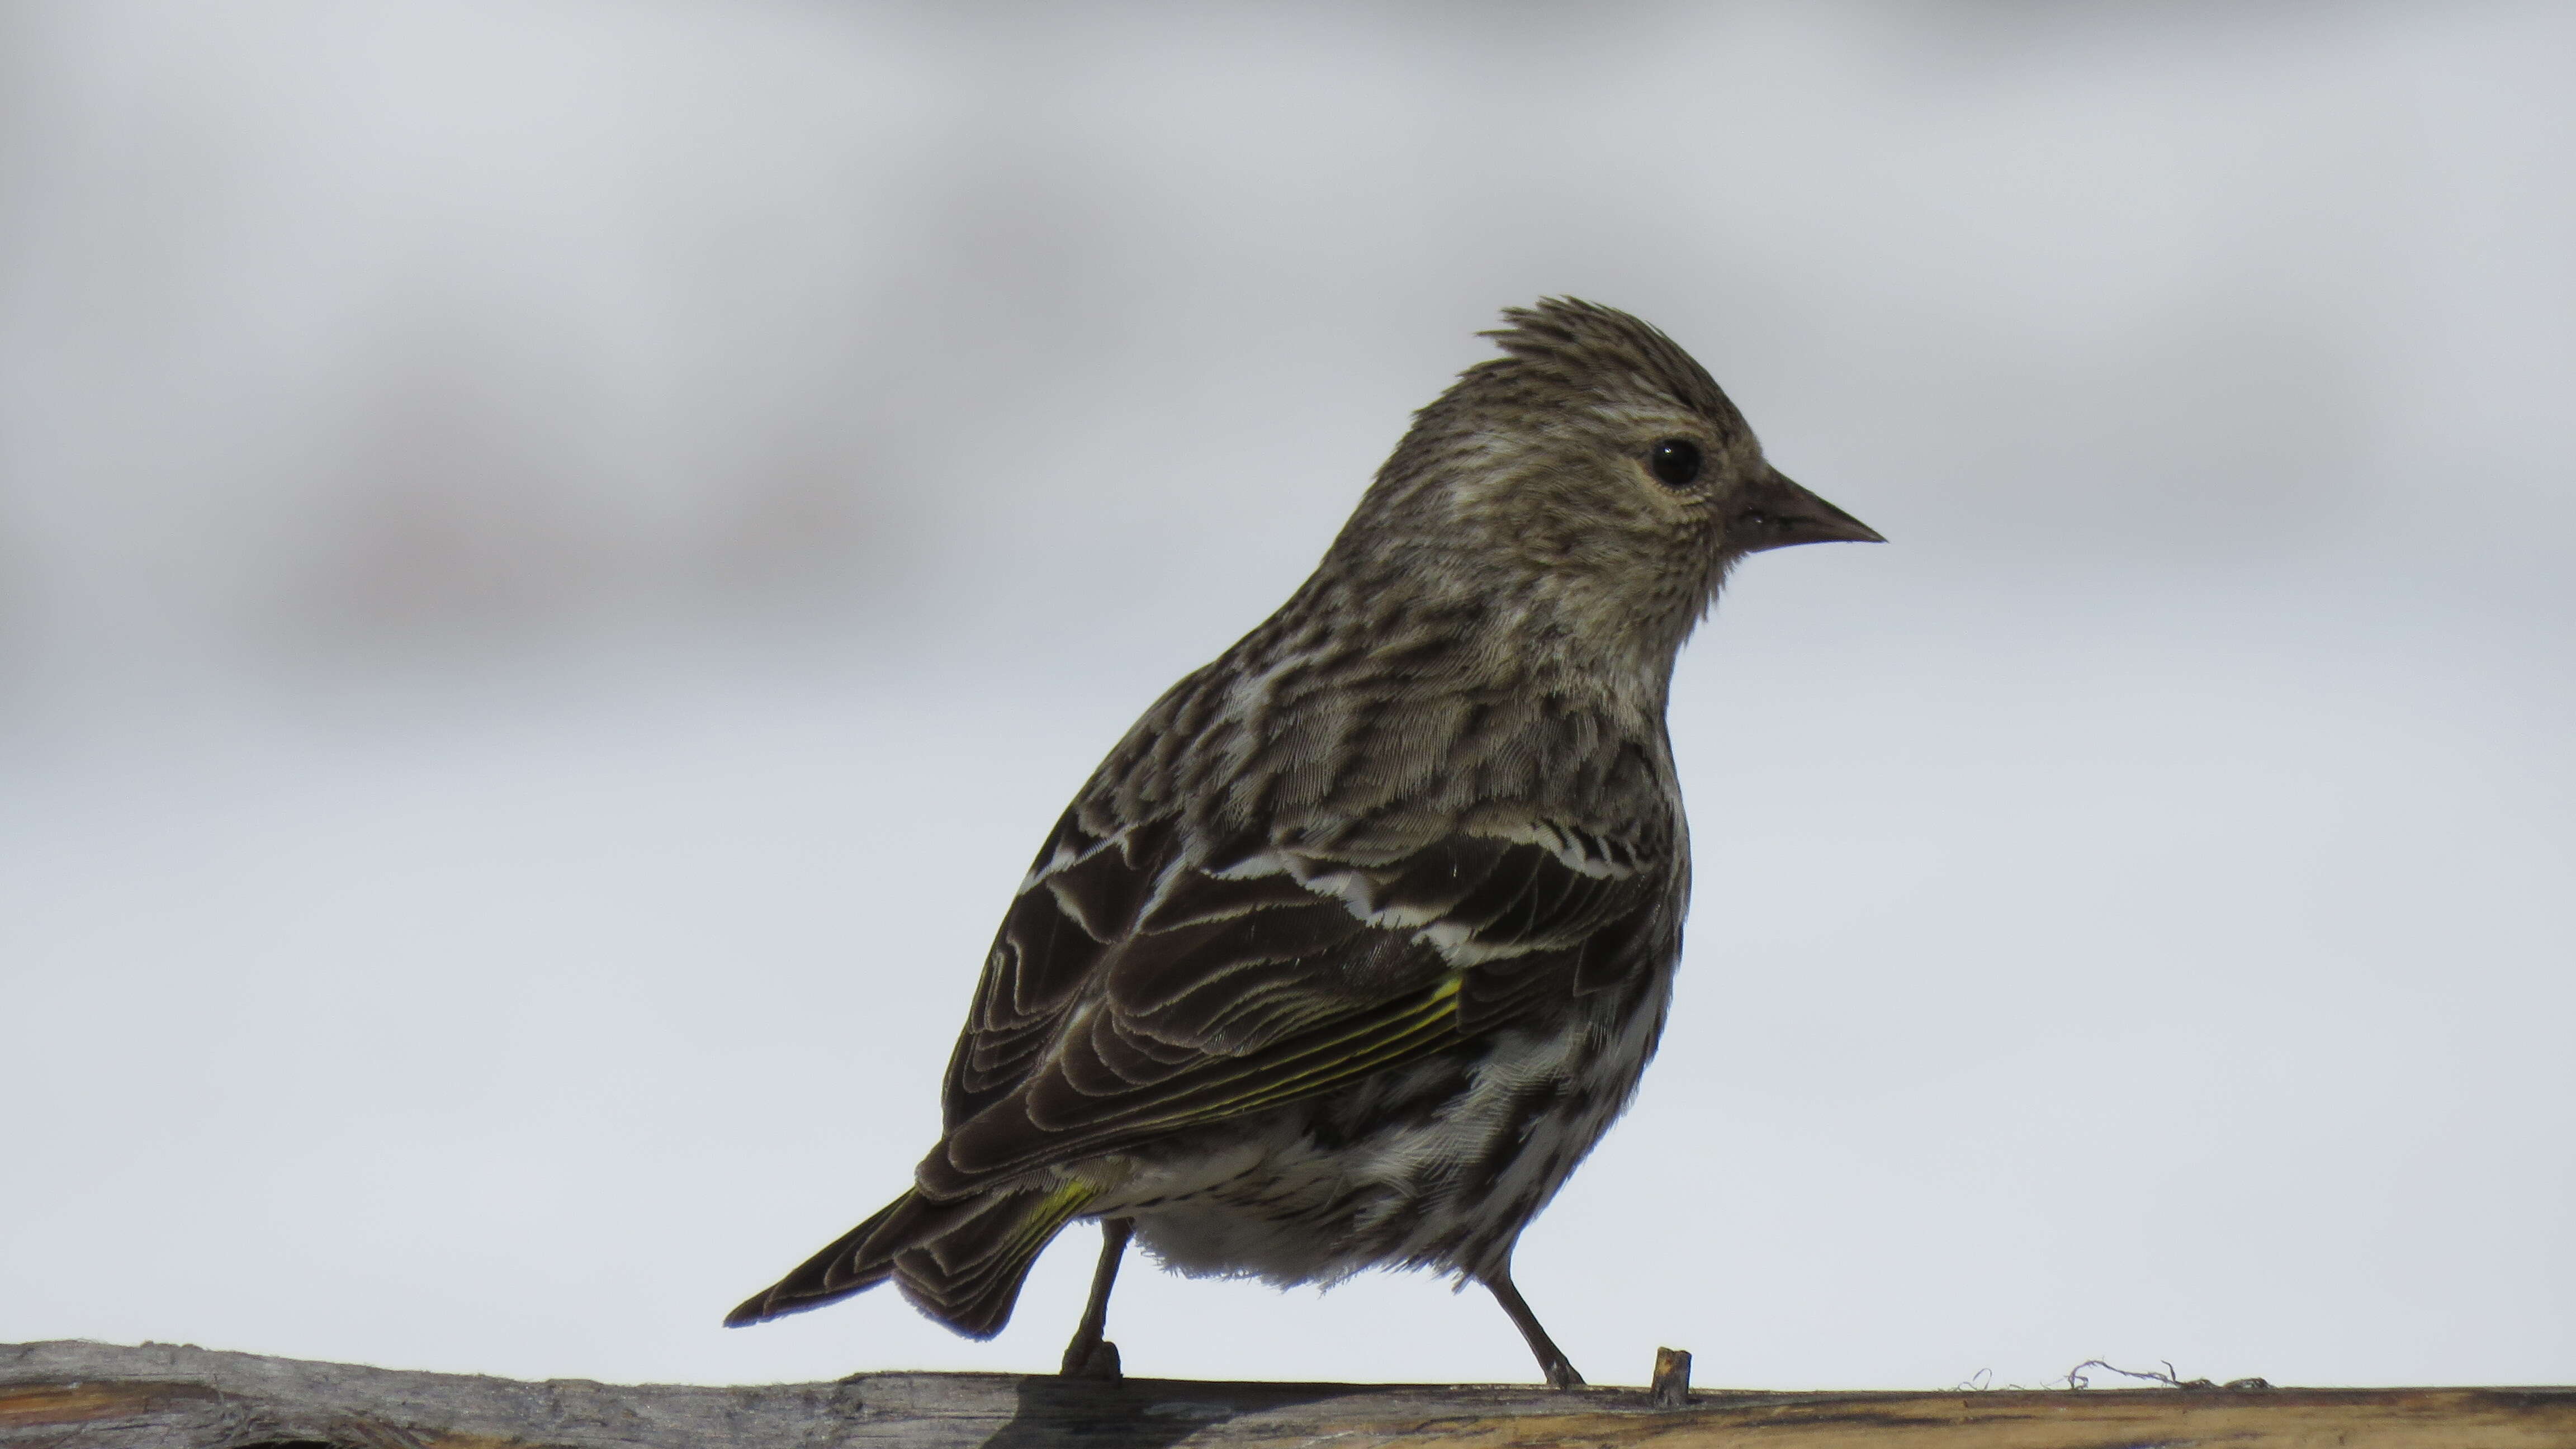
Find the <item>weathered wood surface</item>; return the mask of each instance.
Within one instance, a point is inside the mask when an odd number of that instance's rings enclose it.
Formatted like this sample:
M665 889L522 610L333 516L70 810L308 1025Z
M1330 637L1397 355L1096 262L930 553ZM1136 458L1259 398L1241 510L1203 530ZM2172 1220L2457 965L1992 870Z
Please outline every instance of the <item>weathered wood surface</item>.
M1105 1383L987 1374L875 1373L835 1383L746 1387L614 1386L582 1381L525 1382L279 1359L177 1346L58 1342L0 1347L0 1449L511 1449L518 1447L685 1449L1072 1445L1092 1449L1331 1444L1346 1449L1403 1443L1494 1449L1549 1445L1684 1449L2106 1449L2219 1445L2242 1449L2576 1449L2576 1388L1988 1391L1828 1393L1692 1392L1687 1408L1656 1410L1645 1390L1230 1383L1145 1380Z

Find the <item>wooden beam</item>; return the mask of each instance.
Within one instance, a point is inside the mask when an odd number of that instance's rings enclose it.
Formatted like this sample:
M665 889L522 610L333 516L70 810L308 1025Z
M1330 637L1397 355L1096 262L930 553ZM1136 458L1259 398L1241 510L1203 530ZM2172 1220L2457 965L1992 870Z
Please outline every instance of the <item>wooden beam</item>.
M615 1386L568 1379L538 1383L281 1359L179 1346L53 1342L0 1347L0 1445L8 1449L409 1449L760 1449L827 1445L922 1449L1078 1444L1087 1449L1262 1448L1329 1441L1338 1449L1414 1443L1493 1449L1564 1445L1674 1449L2119 1449L2143 1445L2243 1449L2576 1449L2576 1388L2126 1389L1812 1393L1694 1390L1680 1409L1656 1409L1646 1389L1249 1383L1142 1380L1107 1382L992 1374L870 1373L837 1382L747 1387Z

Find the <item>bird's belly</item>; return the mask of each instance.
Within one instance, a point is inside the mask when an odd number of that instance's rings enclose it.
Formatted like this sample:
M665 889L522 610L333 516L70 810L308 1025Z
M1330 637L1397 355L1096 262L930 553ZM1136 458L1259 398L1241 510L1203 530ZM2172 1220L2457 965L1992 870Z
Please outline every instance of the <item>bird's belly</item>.
M1569 1021L1557 1032L1499 1031L1468 1053L1425 1061L1308 1102L1186 1134L1123 1163L1117 1186L1091 1207L1100 1216L1132 1216L1141 1241L1171 1269L1195 1275L1252 1276L1279 1284L1328 1283L1369 1267L1421 1267L1471 1274L1502 1266L1523 1226L1541 1210L1628 1102L1662 1025L1664 992L1652 991L1614 1016Z

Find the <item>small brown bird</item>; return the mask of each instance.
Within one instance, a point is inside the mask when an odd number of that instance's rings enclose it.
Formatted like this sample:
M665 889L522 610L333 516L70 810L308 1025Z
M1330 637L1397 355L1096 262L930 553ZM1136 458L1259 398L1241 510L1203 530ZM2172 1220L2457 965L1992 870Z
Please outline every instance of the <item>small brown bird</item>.
M1515 1240L1631 1099L1665 1022L1689 889L1687 831L1664 717L1674 657L1738 559L1762 549L1880 535L1772 469L1743 419L1703 368L1661 332L1620 311L1566 298L1506 311L1499 348L1418 415L1312 576L1273 616L1156 701L1096 770L1041 848L1000 927L945 1079L943 1133L901 1196L727 1318L739 1326L819 1306L890 1280L923 1312L973 1338L1000 1332L1035 1256L1072 1220L1100 1219L1106 1237L1088 1308L1062 1363L1067 1374L1116 1377L1117 1350L1103 1338L1109 1290L1131 1234L1177 1271L1327 1284L1369 1267L1427 1268L1483 1282L1523 1334L1553 1387L1583 1382L1512 1285Z

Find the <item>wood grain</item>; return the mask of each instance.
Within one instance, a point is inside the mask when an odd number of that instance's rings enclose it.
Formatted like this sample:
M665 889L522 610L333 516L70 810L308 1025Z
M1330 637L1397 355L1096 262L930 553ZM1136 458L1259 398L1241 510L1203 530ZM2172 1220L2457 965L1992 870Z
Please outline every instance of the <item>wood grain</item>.
M1656 1410L1644 1389L1242 1383L1142 1380L1104 1383L1035 1376L879 1372L832 1383L737 1387L529 1382L271 1358L177 1346L54 1342L0 1347L0 1449L770 1449L876 1446L904 1449L1078 1445L1088 1449L1257 1448L1330 1442L1338 1449L1404 1444L1489 1449L1574 1445L1612 1449L2062 1449L2576 1449L2576 1388L2522 1388L1994 1391L1806 1393L1700 1390L1683 1409Z

